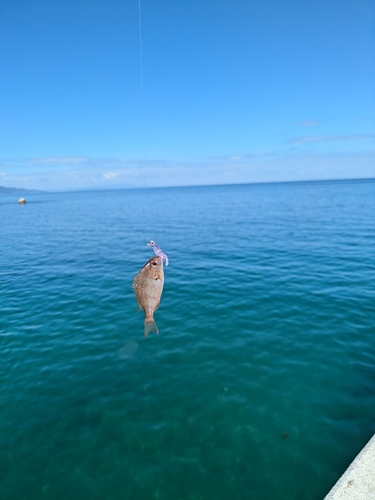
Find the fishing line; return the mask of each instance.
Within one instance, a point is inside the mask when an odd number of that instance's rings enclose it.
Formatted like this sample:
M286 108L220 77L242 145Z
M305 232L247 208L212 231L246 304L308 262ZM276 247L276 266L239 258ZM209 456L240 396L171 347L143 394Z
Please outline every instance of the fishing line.
M143 58L142 35L142 19L141 4L141 0L139 0L138 4L139 22L139 43L140 65L140 75L141 97L141 131L142 153L142 162L141 162L143 170L143 188L146 189L146 179L145 156L144 119L144 95L143 72ZM144 227L145 237L147 232L146 223L146 217L144 217L145 225Z
M143 60L142 37L142 27L141 4L141 0L139 0L139 43L140 65L140 75L141 97L141 124L143 155L143 161L144 159L144 117L144 97L143 74Z

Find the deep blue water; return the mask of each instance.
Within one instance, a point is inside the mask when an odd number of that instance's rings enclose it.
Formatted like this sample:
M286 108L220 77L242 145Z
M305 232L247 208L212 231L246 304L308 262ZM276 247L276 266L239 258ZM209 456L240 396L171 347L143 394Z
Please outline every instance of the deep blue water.
M28 205L17 205L17 197L0 197L0 349L0 500L154 500L301 500L321 500L375 431L375 181L347 181L47 194L28 196ZM161 305L155 316L161 334L143 338L143 313L138 313L131 285L134 276L153 253L145 242L155 239L169 256Z

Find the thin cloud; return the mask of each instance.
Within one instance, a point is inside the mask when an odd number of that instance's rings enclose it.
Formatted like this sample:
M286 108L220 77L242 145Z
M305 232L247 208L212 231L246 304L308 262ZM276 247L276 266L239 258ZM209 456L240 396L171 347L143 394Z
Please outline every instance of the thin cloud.
M293 151L275 151L258 155L246 155L238 154L198 159L194 161L152 160L128 160L111 158L111 162L107 159L92 159L87 163L72 165L68 168L58 164L50 164L48 169L40 164L34 164L32 170L30 162L22 168L8 162L6 167L2 166L0 174L0 185L15 186L31 189L40 189L49 191L64 190L131 188L142 188L193 185L222 184L228 182L235 183L264 182L361 177L375 177L375 151L356 153L341 151L326 153L313 152L305 153L295 147Z
M288 140L288 144L316 143L327 142L345 141L368 140L375 140L375 134L366 134L344 135L337 134L336 135L332 135L322 136L324 135L317 136L309 136L295 137Z
M204 158L205 161L222 162L220 163L244 162L261 159L273 158L280 155L281 151L268 151L266 152L261 152L248 154L236 155L227 155L215 156Z
M246 158L244 157L246 156L240 155L236 155L238 156L233 156L229 157L229 160L236 161L240 161Z
M299 125L305 127L311 127L316 126L322 123L320 120L308 120L306 121L301 121L295 122Z
M54 157L46 158L16 158L0 159L0 168L4 170L9 168L28 169L36 170L38 167L44 171L48 169L52 171L66 170L74 170L78 168L85 169L107 169L113 172L119 169L139 168L149 164L154 166L164 164L168 162L167 160L150 160L146 159L142 160L137 159L133 160L126 158L102 158L80 157Z
M31 159L30 161L37 164L46 164L71 165L75 165L89 162L89 158L85 157L53 157L51 158L39 158Z

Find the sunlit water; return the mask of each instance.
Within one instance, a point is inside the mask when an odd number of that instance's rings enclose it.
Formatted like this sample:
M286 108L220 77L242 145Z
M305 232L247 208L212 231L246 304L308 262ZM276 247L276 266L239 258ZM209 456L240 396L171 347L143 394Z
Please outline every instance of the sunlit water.
M321 500L375 430L375 182L338 182L115 191L28 196L28 205L17 205L17 198L0 197L1 248L0 341L0 496L1 500L177 500ZM133 277L153 253L145 244L153 238L169 256L161 305L155 316L160 333L143 339L143 313L138 313L131 286Z

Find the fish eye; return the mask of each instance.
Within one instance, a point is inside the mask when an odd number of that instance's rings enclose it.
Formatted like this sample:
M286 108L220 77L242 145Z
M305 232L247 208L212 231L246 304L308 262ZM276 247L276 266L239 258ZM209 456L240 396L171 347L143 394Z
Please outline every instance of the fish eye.
M152 239L150 242L150 245L155 245L155 243Z
M152 263L153 266L156 266L157 264L154 260Z

